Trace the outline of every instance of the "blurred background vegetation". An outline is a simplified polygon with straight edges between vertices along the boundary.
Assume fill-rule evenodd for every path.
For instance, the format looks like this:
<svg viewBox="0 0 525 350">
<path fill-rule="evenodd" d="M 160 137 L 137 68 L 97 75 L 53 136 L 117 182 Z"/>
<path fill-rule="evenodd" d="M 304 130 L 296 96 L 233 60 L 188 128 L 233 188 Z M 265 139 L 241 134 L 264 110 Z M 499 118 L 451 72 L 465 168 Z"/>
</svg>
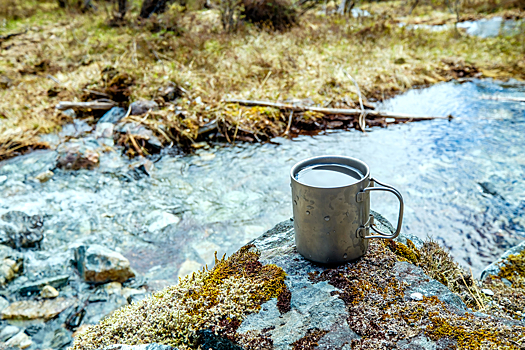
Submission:
<svg viewBox="0 0 525 350">
<path fill-rule="evenodd" d="M 454 23 L 498 16 L 508 19 L 521 19 L 524 15 L 525 0 L 406 0 L 400 1 L 328 0 L 56 0 L 0 0 L 0 160 L 37 148 L 49 147 L 39 136 L 58 130 L 73 117 L 54 109 L 60 101 L 91 101 L 99 99 L 112 99 L 125 109 L 134 101 L 144 99 L 156 101 L 161 107 L 138 121 L 154 132 L 164 144 L 177 143 L 187 148 L 203 138 L 198 131 L 211 122 L 218 123 L 225 141 L 256 141 L 283 135 L 291 123 L 295 132 L 318 130 L 329 124 L 314 113 L 297 114 L 292 121 L 279 110 L 268 108 L 250 108 L 223 102 L 228 97 L 282 101 L 302 101 L 324 107 L 345 108 L 358 107 L 358 87 L 362 93 L 365 106 L 415 87 L 427 86 L 441 81 L 479 77 L 524 79 L 525 75 L 525 38 L 522 30 L 517 35 L 482 38 L 470 36 L 453 27 Z M 99 111 L 83 110 L 76 115 L 93 125 L 101 115 Z M 434 25 L 453 24 L 449 29 L 439 31 L 409 28 L 416 24 Z M 357 82 L 357 88 L 345 72 L 349 73 Z"/>
</svg>

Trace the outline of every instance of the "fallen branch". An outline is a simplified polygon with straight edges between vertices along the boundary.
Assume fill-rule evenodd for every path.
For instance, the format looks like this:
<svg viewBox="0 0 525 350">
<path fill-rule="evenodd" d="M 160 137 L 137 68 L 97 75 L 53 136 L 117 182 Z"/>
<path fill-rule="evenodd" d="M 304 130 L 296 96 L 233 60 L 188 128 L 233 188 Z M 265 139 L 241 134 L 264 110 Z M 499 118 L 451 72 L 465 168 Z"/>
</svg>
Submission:
<svg viewBox="0 0 525 350">
<path fill-rule="evenodd" d="M 262 106 L 295 111 L 295 112 L 310 111 L 318 112 L 323 114 L 332 115 L 346 115 L 359 116 L 363 113 L 361 109 L 349 109 L 327 108 L 320 107 L 300 106 L 293 105 L 274 102 L 250 100 L 231 99 L 223 101 L 227 103 L 235 103 L 247 106 Z M 390 118 L 398 120 L 421 120 L 444 119 L 450 120 L 454 117 L 451 115 L 445 117 L 441 116 L 424 116 L 412 115 L 401 113 L 394 113 L 371 110 L 367 110 L 366 118 Z"/>
<path fill-rule="evenodd" d="M 117 103 L 111 100 L 98 100 L 100 101 L 80 102 L 74 102 L 64 101 L 59 103 L 55 108 L 59 110 L 76 109 L 80 109 L 103 110 L 108 110 L 118 105 Z"/>
<path fill-rule="evenodd" d="M 513 97 L 494 96 L 482 96 L 480 97 L 481 99 L 492 100 L 502 101 L 515 102 L 525 102 L 525 98 Z"/>
<path fill-rule="evenodd" d="M 17 36 L 22 35 L 28 32 L 27 31 L 26 29 L 25 31 L 16 33 L 13 33 L 5 35 L 0 35 L 0 42 L 2 42 L 10 39 Z"/>
</svg>

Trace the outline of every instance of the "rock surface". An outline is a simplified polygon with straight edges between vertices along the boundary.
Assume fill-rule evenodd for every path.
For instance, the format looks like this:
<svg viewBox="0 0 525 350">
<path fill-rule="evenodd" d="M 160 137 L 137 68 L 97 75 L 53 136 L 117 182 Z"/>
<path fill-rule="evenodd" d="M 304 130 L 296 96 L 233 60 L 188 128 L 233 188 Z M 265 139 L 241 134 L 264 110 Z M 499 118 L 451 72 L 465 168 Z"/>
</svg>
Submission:
<svg viewBox="0 0 525 350">
<path fill-rule="evenodd" d="M 510 255 L 517 255 L 525 251 L 525 240 L 523 242 L 512 248 L 508 250 L 499 258 L 484 269 L 481 274 L 481 279 L 482 281 L 491 276 L 497 276 L 501 270 L 501 266 L 504 265 Z"/>
<path fill-rule="evenodd" d="M 84 140 L 73 142 L 73 141 L 62 144 L 57 147 L 57 167 L 68 170 L 93 169 L 99 165 L 100 155 L 96 149 L 100 146 L 96 143 L 87 141 L 88 140 Z"/>
<path fill-rule="evenodd" d="M 15 248 L 29 248 L 37 246 L 42 241 L 43 237 L 42 227 L 43 225 L 43 218 L 38 215 L 31 216 L 19 211 L 11 211 L 2 215 L 0 223 L 0 243 Z"/>
<path fill-rule="evenodd" d="M 45 320 L 53 318 L 75 303 L 75 300 L 60 298 L 42 301 L 30 300 L 18 301 L 11 304 L 1 312 L 2 319 L 17 320 L 26 320 L 43 319 Z"/>
<path fill-rule="evenodd" d="M 133 115 L 141 115 L 151 110 L 156 110 L 160 107 L 159 106 L 155 101 L 149 100 L 139 100 L 141 101 L 136 101 L 132 103 L 131 103 L 130 107 L 131 109 L 130 114 Z"/>
<path fill-rule="evenodd" d="M 75 261 L 79 272 L 85 281 L 93 283 L 103 283 L 112 281 L 123 282 L 136 275 L 130 268 L 129 261 L 121 254 L 99 245 L 92 245 L 88 246 L 82 245 L 75 249 Z"/>
<path fill-rule="evenodd" d="M 51 299 L 55 298 L 59 296 L 59 293 L 54 287 L 47 285 L 43 287 L 40 293 L 40 296 L 45 299 Z"/>
<path fill-rule="evenodd" d="M 100 118 L 97 124 L 108 123 L 115 124 L 121 120 L 126 114 L 126 110 L 120 107 L 113 107 Z"/>
<path fill-rule="evenodd" d="M 169 344 L 216 350 L 269 349 L 385 349 L 389 348 L 434 350 L 454 348 L 478 348 L 484 342 L 507 345 L 522 342 L 525 334 L 525 324 L 508 318 L 504 320 L 470 310 L 460 297 L 441 283 L 431 278 L 419 267 L 403 260 L 403 255 L 396 255 L 397 248 L 389 248 L 392 244 L 373 239 L 364 257 L 340 266 L 325 266 L 308 261 L 297 252 L 294 241 L 293 223 L 289 221 L 280 224 L 243 248 L 238 252 L 258 252 L 258 260 L 249 262 L 244 268 L 246 276 L 253 276 L 251 271 L 261 271 L 270 266 L 284 270 L 286 277 L 283 281 L 286 287 L 281 289 L 277 297 L 267 299 L 256 312 L 250 311 L 240 318 L 227 313 L 203 320 L 208 327 L 195 329 L 188 339 L 194 340 Z M 93 343 L 100 340 L 102 344 L 110 344 L 113 338 L 124 344 L 128 339 L 141 342 L 144 330 L 140 320 L 129 327 L 129 318 L 142 317 L 146 309 L 147 314 L 156 317 L 155 305 L 162 305 L 160 312 L 165 312 L 166 305 L 190 303 L 194 294 L 196 303 L 201 293 L 205 293 L 206 278 L 211 278 L 214 285 L 220 286 L 228 276 L 228 262 L 218 261 L 219 271 L 201 272 L 198 276 L 182 281 L 183 289 L 173 294 L 159 294 L 119 312 L 118 316 L 107 318 L 100 327 L 96 326 L 84 332 L 81 340 L 73 346 L 75 350 L 93 349 Z M 154 334 L 147 333 L 147 339 L 155 340 L 156 335 L 168 342 L 161 328 Z M 230 269 L 236 269 L 244 262 L 233 254 Z M 405 252 L 413 252 L 410 238 L 403 236 L 398 241 L 406 241 Z M 241 289 L 237 301 L 240 308 L 243 299 L 253 297 Z M 147 319 L 155 325 L 162 324 L 163 318 Z M 174 339 L 181 335 L 171 328 L 167 328 Z M 229 300 L 224 310 L 236 308 Z M 184 323 L 184 332 L 195 325 Z M 384 221 L 383 225 L 391 230 L 391 225 Z M 257 284 L 259 290 L 268 286 Z M 199 281 L 196 285 L 191 285 L 192 280 Z"/>
<path fill-rule="evenodd" d="M 31 346 L 32 342 L 30 337 L 26 334 L 24 332 L 20 332 L 8 340 L 5 345 L 9 348 L 10 347 L 25 349 Z"/>
<path fill-rule="evenodd" d="M 23 255 L 20 253 L 9 247 L 4 245 L 0 245 L 0 286 L 4 285 L 10 281 L 22 271 L 23 265 Z"/>
</svg>

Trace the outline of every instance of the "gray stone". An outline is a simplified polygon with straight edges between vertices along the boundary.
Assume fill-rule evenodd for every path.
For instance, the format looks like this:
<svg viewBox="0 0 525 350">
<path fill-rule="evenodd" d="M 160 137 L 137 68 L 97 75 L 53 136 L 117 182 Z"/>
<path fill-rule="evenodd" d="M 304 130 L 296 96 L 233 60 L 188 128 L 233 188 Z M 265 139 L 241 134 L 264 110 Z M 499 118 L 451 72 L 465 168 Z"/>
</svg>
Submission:
<svg viewBox="0 0 525 350">
<path fill-rule="evenodd" d="M 8 348 L 11 347 L 23 349 L 25 349 L 31 346 L 32 344 L 31 338 L 26 334 L 24 332 L 20 332 L 8 340 L 5 344 Z"/>
<path fill-rule="evenodd" d="M 129 261 L 121 254 L 99 245 L 92 245 L 88 246 L 82 245 L 74 249 L 76 265 L 80 274 L 85 281 L 93 283 L 103 283 L 112 281 L 123 282 L 130 278 L 136 276 L 130 267 Z"/>
<path fill-rule="evenodd" d="M 18 289 L 18 293 L 25 295 L 33 293 L 39 292 L 46 286 L 50 286 L 56 288 L 60 288 L 67 285 L 69 279 L 69 275 L 58 275 L 60 276 L 51 277 L 42 279 L 35 282 L 28 283 L 24 285 Z"/>
<path fill-rule="evenodd" d="M 130 123 L 125 123 L 117 126 L 116 129 L 118 132 L 132 135 L 136 140 L 144 140 L 148 146 L 158 149 L 162 148 L 162 144 L 159 139 L 155 136 L 151 130 L 138 123 L 134 122 L 128 122 Z"/>
<path fill-rule="evenodd" d="M 277 225 L 276 227 L 250 243 L 255 245 L 261 255 L 259 260 L 264 264 L 274 264 L 284 269 L 287 274 L 286 283 L 291 294 L 290 311 L 281 314 L 277 306 L 277 301 L 273 299 L 263 304 L 259 313 L 248 315 L 237 330 L 237 335 L 242 339 L 250 339 L 254 337 L 269 337 L 275 349 L 292 349 L 293 343 L 307 335 L 307 330 L 318 329 L 328 332 L 318 342 L 317 349 L 342 349 L 349 350 L 353 339 L 359 339 L 359 335 L 352 330 L 347 322 L 348 312 L 343 300 L 338 297 L 337 288 L 325 282 L 313 283 L 309 278 L 309 273 L 325 271 L 326 267 L 309 262 L 296 251 L 294 241 L 293 223 L 289 221 Z M 404 292 L 406 299 L 411 296 L 426 297 L 437 296 L 453 312 L 462 316 L 468 309 L 459 296 L 453 293 L 443 285 L 427 276 L 421 268 L 406 262 L 396 262 L 393 268 L 394 274 L 399 281 L 406 284 Z M 403 349 L 440 349 L 452 344 L 448 338 L 435 342 L 421 335 L 393 345 Z M 384 226 L 379 229 L 384 230 L 390 224 L 380 216 L 377 221 Z M 401 239 L 411 239 L 416 245 L 422 243 L 416 238 L 401 235 Z"/>
<path fill-rule="evenodd" d="M 18 333 L 20 330 L 18 327 L 10 325 L 7 325 L 0 333 L 0 341 L 3 342 L 7 341 L 8 340 Z"/>
<path fill-rule="evenodd" d="M 141 115 L 146 113 L 151 110 L 158 110 L 159 106 L 158 105 L 155 101 L 149 100 L 139 100 L 141 101 L 136 101 L 132 103 L 131 103 L 130 107 L 131 109 L 130 114 L 133 115 Z"/>
<path fill-rule="evenodd" d="M 94 134 L 95 139 L 96 138 L 110 138 L 112 139 L 115 125 L 113 123 L 105 122 L 98 122 Z"/>
<path fill-rule="evenodd" d="M 0 297 L 0 312 L 7 307 L 8 307 L 9 303 L 9 301 L 3 297 Z"/>
<path fill-rule="evenodd" d="M 63 328 L 59 328 L 54 331 L 54 336 L 50 343 L 50 347 L 53 349 L 61 349 L 65 348 L 69 345 L 70 345 L 73 339 L 70 332 Z"/>
<path fill-rule="evenodd" d="M 519 254 L 525 250 L 525 240 L 516 246 L 508 250 L 495 261 L 488 266 L 482 271 L 480 279 L 483 281 L 490 276 L 496 276 L 500 273 L 501 268 L 505 263 L 510 255 L 515 255 Z"/>
<path fill-rule="evenodd" d="M 57 298 L 55 299 L 50 299 L 42 301 L 32 300 L 24 300 L 11 303 L 8 307 L 1 311 L 1 315 L 2 319 L 17 320 L 31 320 L 42 319 L 47 320 L 55 317 L 65 310 L 69 307 L 75 304 L 76 300 L 72 299 Z"/>
<path fill-rule="evenodd" d="M 0 245 L 0 286 L 4 285 L 8 282 L 15 278 L 18 274 L 22 272 L 24 259 L 22 254 L 9 247 L 4 245 Z"/>
<path fill-rule="evenodd" d="M 37 215 L 30 216 L 22 212 L 16 211 L 11 211 L 2 215 L 0 223 L 0 243 L 15 248 L 28 248 L 37 246 L 42 240 L 44 236 L 42 231 L 43 219 L 41 216 Z"/>
<path fill-rule="evenodd" d="M 97 124 L 104 123 L 110 123 L 115 124 L 119 122 L 126 114 L 126 110 L 122 108 L 118 107 L 113 107 L 101 117 L 97 123 Z"/>
<path fill-rule="evenodd" d="M 426 297 L 436 296 L 448 306 L 453 312 L 463 313 L 467 311 L 467 307 L 458 295 L 452 292 L 442 284 L 426 275 L 421 268 L 406 262 L 396 262 L 394 269 L 397 279 L 408 284 L 408 286 L 405 290 L 405 296 L 411 295 L 413 293 L 420 293 Z"/>
<path fill-rule="evenodd" d="M 313 284 L 305 278 L 301 283 L 297 281 L 288 288 L 292 291 L 291 310 L 285 314 L 281 315 L 277 307 L 277 300 L 273 299 L 262 305 L 260 312 L 248 316 L 237 331 L 238 334 L 254 331 L 260 332 L 264 329 L 271 329 L 268 333 L 272 338 L 274 346 L 279 349 L 291 348 L 289 345 L 305 336 L 308 329 L 319 328 L 323 330 L 338 329 L 345 329 L 348 334 L 348 341 L 359 337 L 350 330 L 346 322 L 347 313 L 345 303 L 336 295 L 332 296 L 331 293 L 337 289 L 325 282 Z M 326 337 L 327 347 L 331 337 Z"/>
<path fill-rule="evenodd" d="M 100 156 L 97 150 L 98 144 L 88 142 L 87 140 L 83 140 L 79 141 L 73 141 L 61 144 L 57 149 L 57 156 L 56 167 L 68 170 L 93 169 L 99 165 L 99 160 Z"/>
</svg>

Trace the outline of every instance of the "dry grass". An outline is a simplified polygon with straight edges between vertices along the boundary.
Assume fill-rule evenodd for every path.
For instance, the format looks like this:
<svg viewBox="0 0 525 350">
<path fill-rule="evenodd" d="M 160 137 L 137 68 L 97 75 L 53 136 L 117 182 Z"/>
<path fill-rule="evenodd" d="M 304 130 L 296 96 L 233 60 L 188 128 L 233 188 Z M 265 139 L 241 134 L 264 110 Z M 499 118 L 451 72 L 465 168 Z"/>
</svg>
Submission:
<svg viewBox="0 0 525 350">
<path fill-rule="evenodd" d="M 24 150 L 43 146 L 36 135 L 55 131 L 68 120 L 53 109 L 60 100 L 87 99 L 85 89 L 105 89 L 104 73 L 109 69 L 130 77 L 129 97 L 120 102 L 125 108 L 130 101 L 143 98 L 159 100 L 159 89 L 174 81 L 189 92 L 186 96 L 139 120 L 154 131 L 164 143 L 175 141 L 186 145 L 204 138 L 198 134 L 199 127 L 216 119 L 219 123 L 219 137 L 226 141 L 256 141 L 284 134 L 290 117 L 277 110 L 246 108 L 219 102 L 226 96 L 268 100 L 309 99 L 320 105 L 335 107 L 355 107 L 358 92 L 341 70 L 346 69 L 357 81 L 366 98 L 380 100 L 413 87 L 428 85 L 454 78 L 481 75 L 503 78 L 511 77 L 521 79 L 525 77 L 522 37 L 482 39 L 456 35 L 454 31 L 438 33 L 404 30 L 395 21 L 384 15 L 385 4 L 380 15 L 371 18 L 353 19 L 307 15 L 293 28 L 283 33 L 261 30 L 246 24 L 237 34 L 226 34 L 222 29 L 218 13 L 207 11 L 181 13 L 175 6 L 166 14 L 139 25 L 132 20 L 119 27 L 109 27 L 110 12 L 100 7 L 98 12 L 82 14 L 66 13 L 56 9 L 54 3 L 44 3 L 33 17 L 6 21 L 0 35 L 28 30 L 25 34 L 3 41 L 0 62 L 0 159 L 8 158 Z M 353 127 L 353 121 L 340 121 L 307 114 L 294 114 L 291 133 L 335 127 Z M 82 115 L 93 123 L 98 116 L 89 112 Z M 135 18 L 139 7 L 134 5 L 128 18 Z"/>
</svg>

